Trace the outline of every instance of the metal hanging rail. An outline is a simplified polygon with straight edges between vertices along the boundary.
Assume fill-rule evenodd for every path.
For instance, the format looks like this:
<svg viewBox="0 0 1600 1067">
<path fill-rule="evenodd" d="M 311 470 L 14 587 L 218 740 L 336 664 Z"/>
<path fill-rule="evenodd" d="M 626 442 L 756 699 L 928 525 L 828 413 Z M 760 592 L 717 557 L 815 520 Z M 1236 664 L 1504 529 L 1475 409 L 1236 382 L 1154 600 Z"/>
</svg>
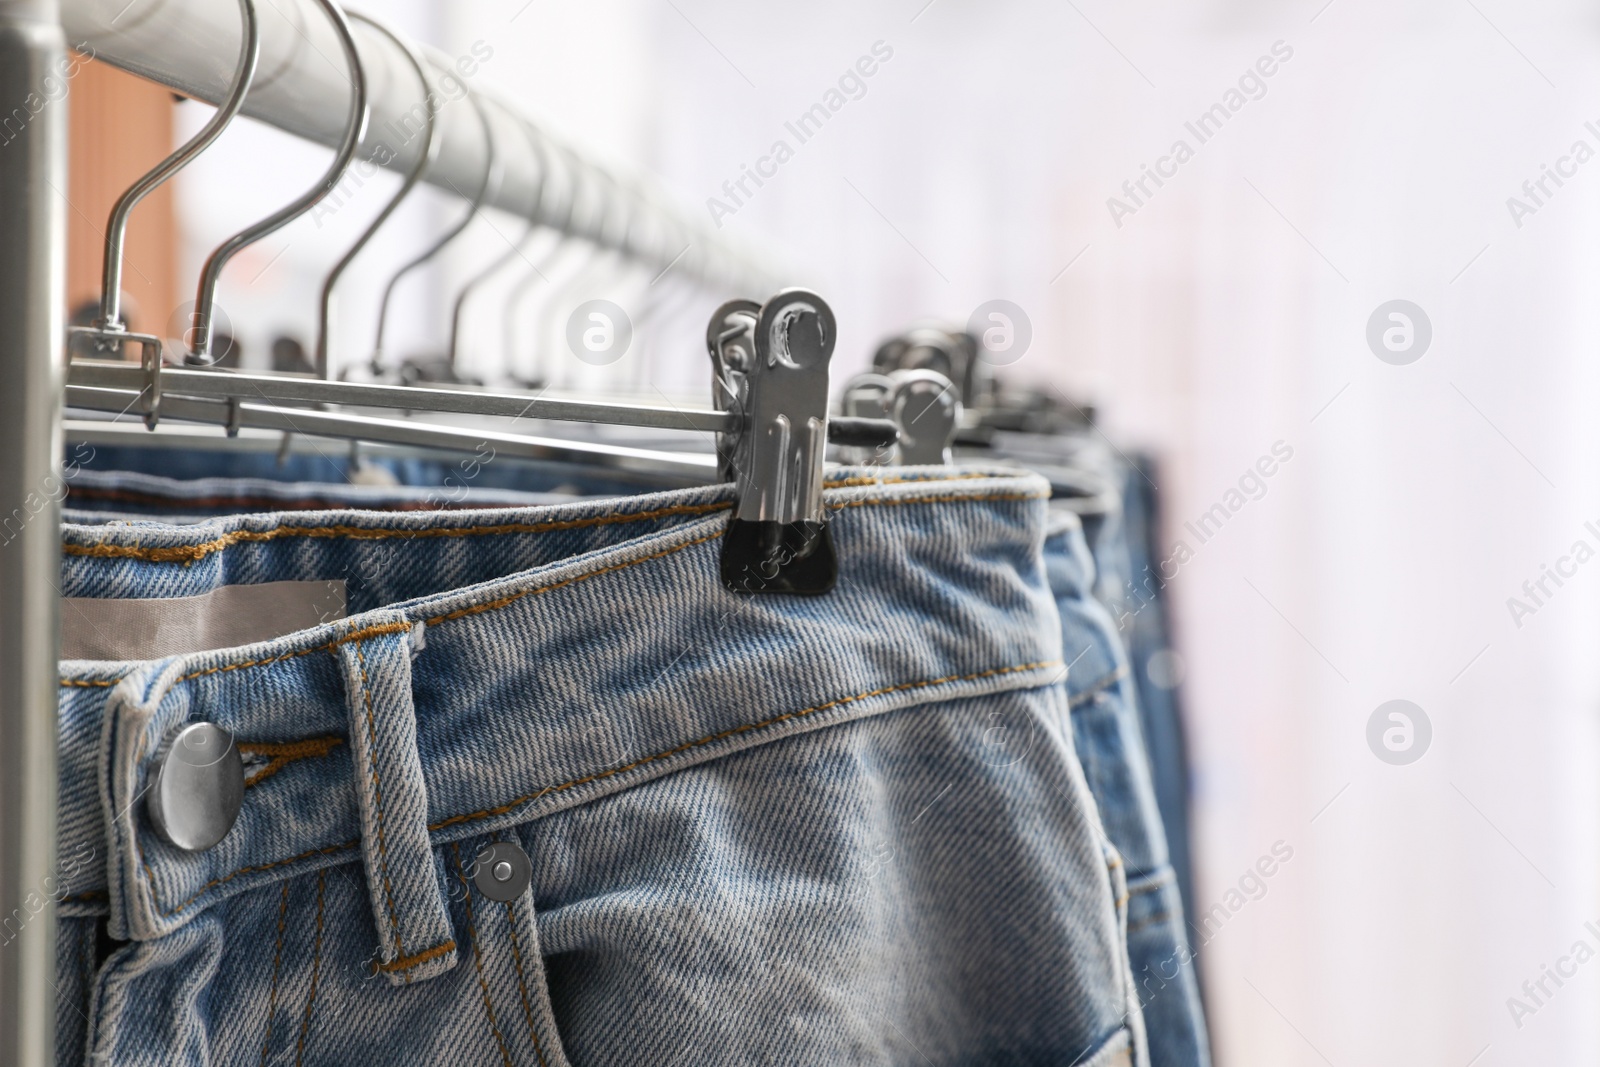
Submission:
<svg viewBox="0 0 1600 1067">
<path fill-rule="evenodd" d="M 66 171 L 65 45 L 197 99 L 216 105 L 227 91 L 239 52 L 240 21 L 233 4 L 196 0 L 0 0 L 0 237 L 0 465 L 0 768 L 0 1067 L 44 1067 L 55 1062 L 54 915 L 57 783 L 57 664 L 60 480 Z M 765 293 L 779 284 L 771 269 L 698 217 L 672 208 L 645 183 L 619 178 L 545 138 L 552 152 L 508 154 L 487 206 L 539 221 L 663 272 L 669 268 L 713 288 Z M 428 54 L 437 71 L 432 106 L 424 101 L 404 46 L 364 22 L 354 32 L 369 88 L 370 121 L 356 158 L 405 174 L 422 158 L 427 110 L 435 112 L 439 150 L 421 179 L 458 195 L 479 185 L 490 146 L 524 143 L 527 120 L 497 97 L 487 135 L 467 94 L 494 95 L 475 82 L 485 56 Z M 336 33 L 309 0 L 274 0 L 260 6 L 260 66 L 242 112 L 272 126 L 331 148 L 339 143 L 351 90 Z M 244 404 L 252 420 L 270 424 L 327 420 L 320 413 Z M 506 437 L 506 447 L 571 452 L 573 443 Z M 673 462 L 687 469 L 711 465 L 711 459 L 639 453 L 640 462 Z M 200 421 L 211 421 L 217 401 L 181 397 Z M 449 428 L 415 427 L 420 443 L 449 444 Z M 571 211 L 575 197 L 590 202 L 620 203 L 617 212 Z M 541 157 L 564 161 L 543 174 Z"/>
<path fill-rule="evenodd" d="M 239 51 L 240 17 L 232 4 L 194 0 L 61 0 L 61 21 L 69 44 L 107 63 L 214 105 L 225 96 Z M 330 148 L 340 142 L 350 87 L 336 33 L 310 0 L 277 0 L 259 5 L 260 55 L 257 77 L 243 105 L 243 114 Z M 622 190 L 628 226 L 550 209 L 551 197 L 544 197 L 540 221 L 563 228 L 583 226 L 578 235 L 662 271 L 670 266 L 715 286 L 763 293 L 777 284 L 773 269 L 698 216 L 674 208 L 646 182 L 618 179 L 589 163 L 588 178 Z M 364 21 L 353 26 L 358 50 L 367 76 L 371 117 L 356 158 L 405 174 L 418 164 L 425 148 L 425 112 L 413 66 L 399 44 Z M 481 44 L 457 57 L 423 48 L 436 69 L 434 95 L 439 153 L 421 180 L 464 198 L 482 179 L 488 147 L 482 122 L 465 101 L 467 91 L 486 92 L 485 50 Z M 503 153 L 503 173 L 485 205 L 525 217 L 541 198 L 539 165 L 531 152 Z M 499 96 L 490 110 L 496 144 L 513 145 L 526 141 L 522 119 Z"/>
<path fill-rule="evenodd" d="M 0 1066 L 41 1067 L 54 1062 L 55 856 L 58 692 L 57 683 L 61 381 L 64 294 L 66 110 L 59 96 L 65 49 L 54 0 L 0 0 L 0 111 L 7 119 L 0 149 L 0 381 L 0 562 L 0 772 L 0 964 Z"/>
</svg>

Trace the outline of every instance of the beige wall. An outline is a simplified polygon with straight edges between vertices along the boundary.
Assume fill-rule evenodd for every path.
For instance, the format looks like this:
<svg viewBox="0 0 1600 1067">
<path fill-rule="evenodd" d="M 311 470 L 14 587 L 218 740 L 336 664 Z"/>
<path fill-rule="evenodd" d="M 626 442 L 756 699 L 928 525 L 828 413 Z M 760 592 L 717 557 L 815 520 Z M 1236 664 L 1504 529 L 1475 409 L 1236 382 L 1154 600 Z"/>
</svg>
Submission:
<svg viewBox="0 0 1600 1067">
<path fill-rule="evenodd" d="M 67 288 L 69 310 L 99 297 L 106 220 L 119 194 L 172 150 L 174 98 L 167 90 L 93 60 L 80 66 L 70 88 L 68 205 Z M 124 309 L 133 330 L 163 333 L 168 317 L 180 301 L 176 264 L 178 238 L 171 186 L 155 190 L 134 212 L 130 223 L 124 271 L 124 289 L 130 298 Z"/>
</svg>

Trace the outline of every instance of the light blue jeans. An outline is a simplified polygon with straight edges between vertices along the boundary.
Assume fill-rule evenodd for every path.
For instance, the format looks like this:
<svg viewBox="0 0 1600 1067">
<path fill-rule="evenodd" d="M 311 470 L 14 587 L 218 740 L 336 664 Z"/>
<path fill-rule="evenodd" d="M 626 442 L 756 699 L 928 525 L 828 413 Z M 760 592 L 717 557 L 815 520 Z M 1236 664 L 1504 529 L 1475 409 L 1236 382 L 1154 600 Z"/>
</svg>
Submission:
<svg viewBox="0 0 1600 1067">
<path fill-rule="evenodd" d="M 571 501 L 577 493 L 525 492 L 476 486 L 479 462 L 465 458 L 444 484 L 433 486 L 382 485 L 312 482 L 289 482 L 257 477 L 212 476 L 184 479 L 127 471 L 108 471 L 79 467 L 68 470 L 62 520 L 71 524 L 145 520 L 184 524 L 248 513 L 350 509 L 386 511 L 442 511 L 506 507 L 526 507 Z"/>
<path fill-rule="evenodd" d="M 72 598 L 189 597 L 239 583 L 344 580 L 350 617 L 258 644 L 140 662 L 71 661 L 62 666 L 59 1062 L 197 1064 L 1147 1064 L 1142 1016 L 1127 953 L 1129 890 L 1074 751 L 1056 604 L 1044 570 L 1047 484 L 1032 475 L 875 469 L 837 471 L 827 492 L 842 571 L 827 597 L 734 596 L 716 576 L 732 492 L 727 486 L 537 508 L 437 513 L 308 512 L 244 516 L 179 526 L 138 523 L 64 527 L 63 593 Z M 155 753 L 177 726 L 204 719 L 230 730 L 247 764 L 243 808 L 227 837 L 207 852 L 181 852 L 157 837 L 141 801 Z M 468 877 L 474 856 L 490 841 L 516 842 L 533 860 L 532 886 L 510 904 L 486 900 Z"/>
<path fill-rule="evenodd" d="M 1060 613 L 1072 721 L 1077 753 L 1100 811 L 1107 836 L 1128 868 L 1128 948 L 1145 1017 L 1151 1061 L 1157 1067 L 1208 1067 L 1209 1046 L 1193 960 L 1186 933 L 1184 910 L 1151 777 L 1129 659 L 1110 613 L 1094 594 L 1096 566 L 1078 515 L 1058 504 L 1053 509 L 1045 549 L 1046 573 Z"/>
</svg>

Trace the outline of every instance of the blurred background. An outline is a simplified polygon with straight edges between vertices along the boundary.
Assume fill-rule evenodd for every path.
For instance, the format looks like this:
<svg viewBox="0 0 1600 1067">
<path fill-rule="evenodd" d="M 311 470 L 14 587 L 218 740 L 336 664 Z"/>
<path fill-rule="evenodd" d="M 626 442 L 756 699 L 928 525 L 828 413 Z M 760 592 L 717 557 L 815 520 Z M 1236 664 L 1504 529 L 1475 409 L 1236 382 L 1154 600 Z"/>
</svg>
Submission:
<svg viewBox="0 0 1600 1067">
<path fill-rule="evenodd" d="M 1178 645 L 1167 680 L 1181 678 L 1191 754 L 1197 919 L 1221 903 L 1226 921 L 1192 926 L 1219 1063 L 1244 1067 L 1402 1064 L 1453 1067 L 1592 1062 L 1600 1055 L 1600 774 L 1600 561 L 1599 301 L 1582 294 L 1600 278 L 1600 11 L 1589 5 L 1478 0 L 1143 3 L 938 0 L 790 5 L 705 0 L 390 0 L 382 14 L 420 42 L 483 60 L 473 82 L 515 98 L 550 132 L 661 184 L 829 299 L 840 322 L 834 382 L 866 367 L 879 340 L 925 318 L 963 323 L 987 300 L 1022 308 L 1032 339 L 1003 375 L 1092 404 L 1107 441 L 1154 455 Z M 135 215 L 128 276 L 136 329 L 167 331 L 211 246 L 315 181 L 328 153 L 246 120 Z M 91 62 L 72 84 L 71 294 L 75 304 L 97 293 L 100 229 L 115 192 L 205 121 L 210 109 Z M 221 296 L 246 366 L 270 367 L 275 338 L 312 342 L 320 278 L 399 182 L 386 173 L 247 251 L 227 270 Z M 523 376 L 709 401 L 701 316 L 659 323 L 649 345 L 600 370 L 529 346 Z M 395 354 L 442 352 L 454 288 L 504 248 L 517 223 L 488 214 L 436 264 L 404 283 L 389 324 Z M 423 186 L 348 277 L 338 346 L 365 359 L 385 276 L 462 210 Z M 1368 724 L 1393 699 L 1414 704 L 1412 762 L 1381 759 Z M 504 365 L 499 318 L 482 317 L 468 356 L 486 377 Z M 1293 854 L 1268 880 L 1245 877 L 1280 842 Z M 844 99 L 823 123 L 791 128 L 832 91 Z M 1280 460 L 1271 478 L 1241 481 L 1267 455 Z"/>
</svg>

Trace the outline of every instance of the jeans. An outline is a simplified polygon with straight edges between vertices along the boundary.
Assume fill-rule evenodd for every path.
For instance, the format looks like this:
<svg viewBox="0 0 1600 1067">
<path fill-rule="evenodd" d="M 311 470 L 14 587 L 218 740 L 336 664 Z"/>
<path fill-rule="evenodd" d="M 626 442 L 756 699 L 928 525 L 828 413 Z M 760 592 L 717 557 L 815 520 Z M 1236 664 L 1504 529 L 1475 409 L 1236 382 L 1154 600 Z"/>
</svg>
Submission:
<svg viewBox="0 0 1600 1067">
<path fill-rule="evenodd" d="M 837 471 L 826 494 L 842 569 L 836 591 L 821 598 L 731 595 L 717 579 L 717 556 L 732 497 L 728 486 L 510 511 L 257 514 L 184 525 L 64 526 L 63 593 L 74 598 L 194 597 L 233 584 L 339 580 L 348 591 L 348 618 L 253 645 L 144 661 L 67 661 L 62 675 L 58 981 L 60 1063 L 533 1064 L 1149 1064 L 1127 948 L 1129 890 L 1076 757 L 1061 663 L 1061 627 L 1043 563 L 1047 484 L 1029 474 L 876 470 Z M 205 852 L 180 852 L 155 834 L 141 797 L 162 742 L 178 725 L 204 719 L 230 731 L 246 765 L 243 807 L 226 838 Z M 514 842 L 532 859 L 532 883 L 515 901 L 494 903 L 474 888 L 473 860 L 489 842 Z"/>
<path fill-rule="evenodd" d="M 68 470 L 109 471 L 146 474 L 185 480 L 220 478 L 342 485 L 358 481 L 362 470 L 399 485 L 438 488 L 445 491 L 492 490 L 573 495 L 577 485 L 586 494 L 618 495 L 684 487 L 693 481 L 683 476 L 623 470 L 549 460 L 536 461 L 498 455 L 487 442 L 471 453 L 463 452 L 445 459 L 365 454 L 355 463 L 350 454 L 335 447 L 326 454 L 310 455 L 293 453 L 280 456 L 272 453 L 218 449 L 214 450 L 135 445 L 73 445 L 67 452 Z M 347 506 L 366 506 L 358 501 Z"/>
<path fill-rule="evenodd" d="M 1181 669 L 1175 668 L 1166 585 L 1155 565 L 1161 557 L 1158 478 L 1154 461 L 1144 454 L 1124 455 L 1113 450 L 1102 440 L 1089 437 L 1044 438 L 1037 435 L 996 434 L 996 447 L 1050 479 L 1055 496 L 1079 510 L 1098 573 L 1096 593 L 1111 610 L 1128 652 L 1158 804 L 1186 912 L 1194 912 L 1189 816 L 1190 776 L 1180 698 Z"/>
<path fill-rule="evenodd" d="M 1181 706 L 1181 676 L 1160 658 L 1171 658 L 1174 643 L 1170 631 L 1166 586 L 1155 565 L 1161 557 L 1156 467 L 1148 457 L 1136 454 L 1126 469 L 1123 502 L 1129 579 L 1124 596 L 1124 629 L 1138 691 L 1139 704 L 1160 810 L 1187 915 L 1194 913 L 1189 811 L 1190 781 L 1187 745 Z"/>
<path fill-rule="evenodd" d="M 1130 665 L 1111 615 L 1094 595 L 1095 567 L 1078 515 L 1056 504 L 1045 546 L 1046 572 L 1059 609 L 1075 747 L 1100 812 L 1106 834 L 1127 867 L 1129 902 L 1128 949 L 1142 1003 L 1154 1067 L 1201 1067 L 1210 1063 L 1207 1033 L 1184 922 L 1184 912 L 1151 779 Z"/>
<path fill-rule="evenodd" d="M 574 494 L 522 492 L 451 483 L 436 486 L 380 485 L 281 481 L 264 478 L 221 476 L 181 479 L 137 472 L 77 468 L 68 470 L 62 521 L 77 524 L 145 520 L 184 524 L 254 512 L 313 511 L 348 509 L 391 511 L 436 511 L 499 507 L 523 507 L 565 502 Z"/>
</svg>

